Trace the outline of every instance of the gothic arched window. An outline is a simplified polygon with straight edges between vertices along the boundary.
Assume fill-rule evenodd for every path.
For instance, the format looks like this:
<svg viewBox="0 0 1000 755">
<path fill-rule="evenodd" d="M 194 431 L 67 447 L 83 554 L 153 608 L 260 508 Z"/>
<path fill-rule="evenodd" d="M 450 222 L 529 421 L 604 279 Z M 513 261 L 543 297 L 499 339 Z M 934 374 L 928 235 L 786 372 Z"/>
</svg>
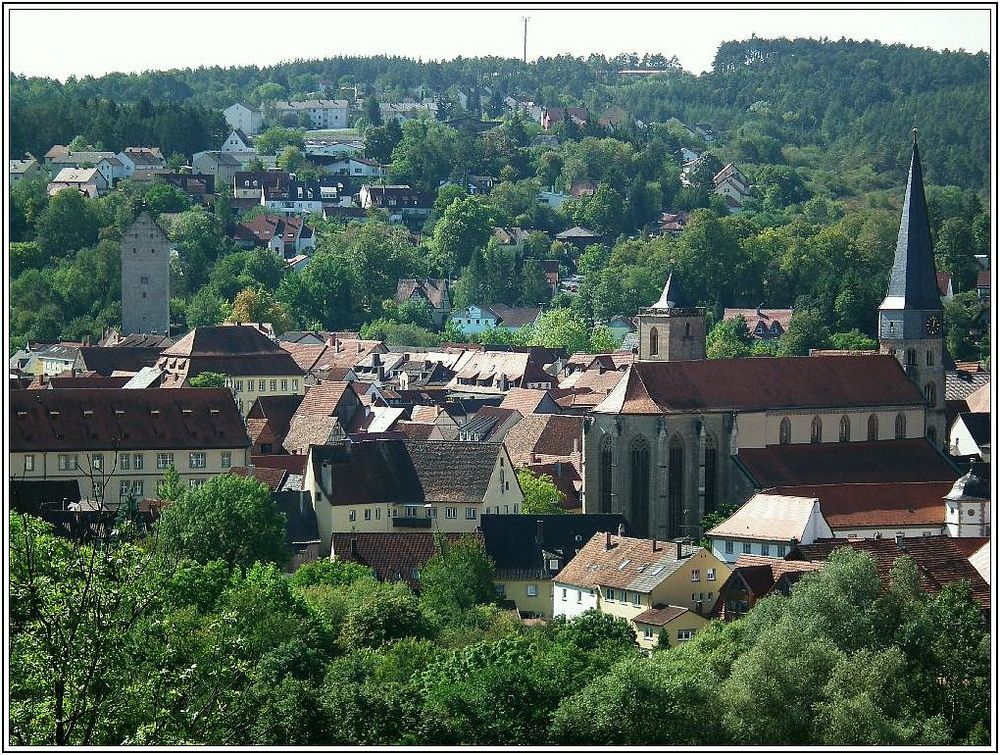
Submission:
<svg viewBox="0 0 1000 755">
<path fill-rule="evenodd" d="M 683 506 L 684 462 L 684 453 L 683 442 L 678 434 L 671 438 L 669 445 L 668 466 L 668 510 L 667 515 L 668 537 L 677 537 L 683 534 L 681 530 Z"/>
<path fill-rule="evenodd" d="M 839 442 L 850 442 L 850 418 L 846 415 L 842 415 L 840 422 Z"/>
<path fill-rule="evenodd" d="M 877 415 L 871 414 L 868 420 L 868 441 L 877 441 L 879 437 L 879 428 Z"/>
<path fill-rule="evenodd" d="M 926 366 L 933 366 L 935 361 L 934 356 L 934 352 L 929 349 L 926 353 Z"/>
<path fill-rule="evenodd" d="M 602 444 L 600 458 L 600 512 L 607 514 L 612 513 L 613 479 L 613 456 L 614 442 L 612 436 L 606 436 Z"/>
<path fill-rule="evenodd" d="M 690 338 L 691 336 L 691 323 L 689 322 L 685 322 L 685 330 L 684 337 L 686 338 Z"/>
<path fill-rule="evenodd" d="M 631 448 L 631 513 L 630 520 L 634 531 L 640 536 L 644 537 L 647 533 L 649 525 L 650 477 L 650 449 L 649 444 L 641 435 L 633 441 Z"/>
<path fill-rule="evenodd" d="M 818 416 L 814 416 L 811 423 L 810 443 L 822 443 L 822 419 Z"/>
<path fill-rule="evenodd" d="M 932 444 L 936 444 L 937 438 L 937 432 L 935 426 L 928 426 L 926 433 L 926 437 Z"/>
<path fill-rule="evenodd" d="M 936 386 L 932 383 L 928 383 L 924 389 L 924 394 L 927 401 L 930 406 L 936 406 Z"/>
<path fill-rule="evenodd" d="M 718 487 L 717 483 L 718 469 L 718 449 L 714 436 L 706 433 L 704 448 L 704 514 L 715 512 L 717 505 Z"/>
<path fill-rule="evenodd" d="M 912 348 L 908 348 L 906 352 L 906 366 L 916 366 L 916 350 Z"/>
<path fill-rule="evenodd" d="M 649 355 L 654 356 L 658 355 L 658 331 L 656 327 L 652 327 L 649 333 Z"/>
<path fill-rule="evenodd" d="M 905 417 L 902 413 L 898 413 L 895 419 L 895 440 L 904 439 L 906 436 L 906 421 Z"/>
<path fill-rule="evenodd" d="M 782 445 L 786 445 L 791 443 L 791 424 L 788 417 L 784 417 L 781 421 L 779 428 L 779 443 Z"/>
</svg>

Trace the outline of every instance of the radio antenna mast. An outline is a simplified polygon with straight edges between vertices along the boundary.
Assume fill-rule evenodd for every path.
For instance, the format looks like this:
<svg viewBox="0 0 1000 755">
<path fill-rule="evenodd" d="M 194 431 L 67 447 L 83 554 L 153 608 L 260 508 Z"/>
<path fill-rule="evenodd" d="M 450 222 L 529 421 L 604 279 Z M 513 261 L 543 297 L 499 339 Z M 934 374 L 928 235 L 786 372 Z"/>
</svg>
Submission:
<svg viewBox="0 0 1000 755">
<path fill-rule="evenodd" d="M 524 25 L 523 42 L 523 61 L 526 65 L 527 61 L 527 28 L 530 17 L 524 16 L 522 19 Z"/>
</svg>

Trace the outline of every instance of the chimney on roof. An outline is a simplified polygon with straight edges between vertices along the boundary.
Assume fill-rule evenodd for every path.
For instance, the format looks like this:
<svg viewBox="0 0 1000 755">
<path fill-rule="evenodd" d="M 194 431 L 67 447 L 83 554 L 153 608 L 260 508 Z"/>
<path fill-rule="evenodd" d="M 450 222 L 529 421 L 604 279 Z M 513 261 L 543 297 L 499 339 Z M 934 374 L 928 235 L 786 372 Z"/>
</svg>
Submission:
<svg viewBox="0 0 1000 755">
<path fill-rule="evenodd" d="M 606 541 L 605 550 L 607 551 L 611 550 L 612 546 L 612 536 L 611 532 L 606 532 Z"/>
<path fill-rule="evenodd" d="M 359 340 L 356 345 L 357 347 L 357 353 L 362 353 L 363 349 L 361 341 Z"/>
<path fill-rule="evenodd" d="M 543 544 L 544 540 L 544 523 L 542 519 L 536 519 L 536 534 L 535 539 L 536 543 L 539 547 Z"/>
<path fill-rule="evenodd" d="M 654 538 L 652 541 L 652 551 L 657 553 L 658 549 L 657 540 Z"/>
<path fill-rule="evenodd" d="M 683 555 L 682 554 L 682 543 L 679 539 L 674 542 L 675 546 L 675 559 L 678 560 L 682 559 Z"/>
<path fill-rule="evenodd" d="M 618 537 L 620 538 L 624 536 L 624 525 L 623 523 L 619 523 L 618 528 Z"/>
</svg>

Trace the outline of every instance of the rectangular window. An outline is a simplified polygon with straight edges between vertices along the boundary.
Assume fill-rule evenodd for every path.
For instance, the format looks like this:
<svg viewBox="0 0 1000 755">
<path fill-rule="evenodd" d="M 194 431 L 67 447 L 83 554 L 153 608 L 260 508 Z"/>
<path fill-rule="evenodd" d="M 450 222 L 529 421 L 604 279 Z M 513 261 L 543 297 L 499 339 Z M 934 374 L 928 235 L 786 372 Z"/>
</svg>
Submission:
<svg viewBox="0 0 1000 755">
<path fill-rule="evenodd" d="M 205 480 L 201 479 L 189 479 L 189 488 L 195 489 L 200 487 L 204 484 Z"/>
<path fill-rule="evenodd" d="M 136 470 L 140 470 L 144 468 L 144 458 L 142 454 L 136 453 L 132 456 L 133 468 Z"/>
<path fill-rule="evenodd" d="M 221 468 L 231 468 L 231 452 L 227 451 L 223 451 L 221 454 Z"/>
<path fill-rule="evenodd" d="M 281 390 L 283 391 L 287 391 L 288 389 L 288 380 L 286 379 L 282 379 L 281 382 Z"/>
<path fill-rule="evenodd" d="M 78 467 L 78 462 L 76 454 L 60 454 L 58 458 L 58 466 L 59 470 L 63 471 L 76 470 Z"/>
<path fill-rule="evenodd" d="M 272 393 L 277 391 L 277 379 L 271 379 L 269 382 L 269 389 Z"/>
<path fill-rule="evenodd" d="M 171 453 L 157 453 L 157 469 L 166 469 L 172 466 L 174 461 L 173 454 Z"/>
<path fill-rule="evenodd" d="M 606 593 L 606 601 L 611 602 L 615 601 L 615 590 L 612 588 L 607 588 Z"/>
<path fill-rule="evenodd" d="M 725 541 L 725 553 L 730 554 L 732 554 L 734 549 L 733 545 L 733 541 Z"/>
<path fill-rule="evenodd" d="M 562 602 L 567 600 L 567 588 L 562 588 L 561 591 L 561 598 Z"/>
<path fill-rule="evenodd" d="M 120 483 L 120 499 L 126 499 L 129 495 L 131 487 L 129 480 L 122 480 Z"/>
<path fill-rule="evenodd" d="M 266 381 L 264 380 L 259 380 L 258 383 L 258 391 L 263 393 L 266 389 Z"/>
<path fill-rule="evenodd" d="M 375 508 L 374 511 L 375 518 L 376 520 L 380 520 L 380 516 L 381 510 L 380 508 Z"/>
<path fill-rule="evenodd" d="M 445 512 L 445 519 L 453 519 L 457 518 L 457 507 L 446 507 Z"/>
<path fill-rule="evenodd" d="M 690 573 L 690 580 L 693 582 L 700 582 L 700 569 L 693 569 Z"/>
<path fill-rule="evenodd" d="M 349 521 L 351 522 L 355 522 L 356 520 L 356 511 L 352 509 L 352 510 L 349 511 Z"/>
<path fill-rule="evenodd" d="M 528 584 L 527 589 L 527 596 L 534 597 L 538 595 L 538 589 L 537 585 Z"/>
<path fill-rule="evenodd" d="M 235 391 L 238 392 L 242 392 L 243 390 L 243 381 L 238 379 L 235 383 Z"/>
<path fill-rule="evenodd" d="M 130 467 L 131 457 L 129 453 L 121 453 L 120 456 L 119 468 L 122 470 L 128 470 Z"/>
<path fill-rule="evenodd" d="M 94 481 L 93 486 L 93 497 L 97 500 L 101 500 L 103 496 L 104 490 L 104 483 L 101 481 Z"/>
<path fill-rule="evenodd" d="M 103 463 L 104 459 L 103 454 L 91 454 L 91 468 L 94 470 L 103 470 Z"/>
<path fill-rule="evenodd" d="M 366 508 L 364 511 L 364 518 L 367 522 L 371 520 L 371 510 Z"/>
<path fill-rule="evenodd" d="M 687 641 L 691 639 L 693 635 L 693 630 L 687 629 L 679 629 L 677 632 L 677 640 L 681 642 Z"/>
<path fill-rule="evenodd" d="M 637 592 L 633 592 L 632 597 L 632 606 L 641 606 L 641 594 Z"/>
<path fill-rule="evenodd" d="M 189 468 L 205 468 L 206 464 L 206 453 L 202 452 L 191 452 L 189 455 Z"/>
<path fill-rule="evenodd" d="M 770 545 L 767 543 L 763 543 L 761 546 L 761 555 L 766 556 L 770 556 Z"/>
<path fill-rule="evenodd" d="M 644 639 L 648 641 L 652 641 L 654 634 L 653 629 L 649 627 L 644 627 Z"/>
<path fill-rule="evenodd" d="M 577 603 L 582 603 L 582 590 L 577 590 Z"/>
<path fill-rule="evenodd" d="M 142 276 L 141 275 L 140 280 L 141 285 L 147 285 L 149 284 L 149 280 L 148 276 Z"/>
<path fill-rule="evenodd" d="M 142 480 L 133 481 L 132 489 L 133 493 L 137 498 L 142 496 L 144 491 L 144 484 Z"/>
<path fill-rule="evenodd" d="M 297 391 L 299 387 L 299 383 L 298 379 L 293 379 L 292 382 L 292 390 Z"/>
<path fill-rule="evenodd" d="M 474 507 L 467 507 L 466 509 L 465 518 L 471 520 L 476 519 L 477 515 L 477 509 Z"/>
<path fill-rule="evenodd" d="M 745 554 L 749 554 L 752 552 L 751 549 L 751 543 L 747 542 L 746 541 L 743 545 L 742 552 Z"/>
<path fill-rule="evenodd" d="M 24 471 L 34 471 L 34 454 L 27 454 L 24 458 Z"/>
<path fill-rule="evenodd" d="M 714 568 L 706 569 L 706 581 L 715 581 L 716 577 L 716 571 Z"/>
</svg>

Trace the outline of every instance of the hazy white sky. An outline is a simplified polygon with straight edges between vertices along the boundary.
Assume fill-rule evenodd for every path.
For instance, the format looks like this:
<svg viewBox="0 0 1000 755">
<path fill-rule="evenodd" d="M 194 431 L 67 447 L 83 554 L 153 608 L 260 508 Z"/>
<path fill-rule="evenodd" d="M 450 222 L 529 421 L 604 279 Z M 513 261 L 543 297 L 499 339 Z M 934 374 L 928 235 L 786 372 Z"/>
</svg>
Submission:
<svg viewBox="0 0 1000 755">
<path fill-rule="evenodd" d="M 685 69 L 698 73 L 709 68 L 719 43 L 751 36 L 872 39 L 938 49 L 990 50 L 992 21 L 989 8 L 978 6 L 905 7 L 868 5 L 816 8 L 705 6 L 691 9 L 628 7 L 574 9 L 514 6 L 509 9 L 405 9 L 375 6 L 360 10 L 309 6 L 302 9 L 204 6 L 197 8 L 9 8 L 9 59 L 12 72 L 60 78 L 146 70 L 221 65 L 270 64 L 290 59 L 351 55 L 393 54 L 427 60 L 489 55 L 522 56 L 522 16 L 528 15 L 528 58 L 566 53 L 577 55 L 626 53 L 676 55 Z"/>
</svg>

